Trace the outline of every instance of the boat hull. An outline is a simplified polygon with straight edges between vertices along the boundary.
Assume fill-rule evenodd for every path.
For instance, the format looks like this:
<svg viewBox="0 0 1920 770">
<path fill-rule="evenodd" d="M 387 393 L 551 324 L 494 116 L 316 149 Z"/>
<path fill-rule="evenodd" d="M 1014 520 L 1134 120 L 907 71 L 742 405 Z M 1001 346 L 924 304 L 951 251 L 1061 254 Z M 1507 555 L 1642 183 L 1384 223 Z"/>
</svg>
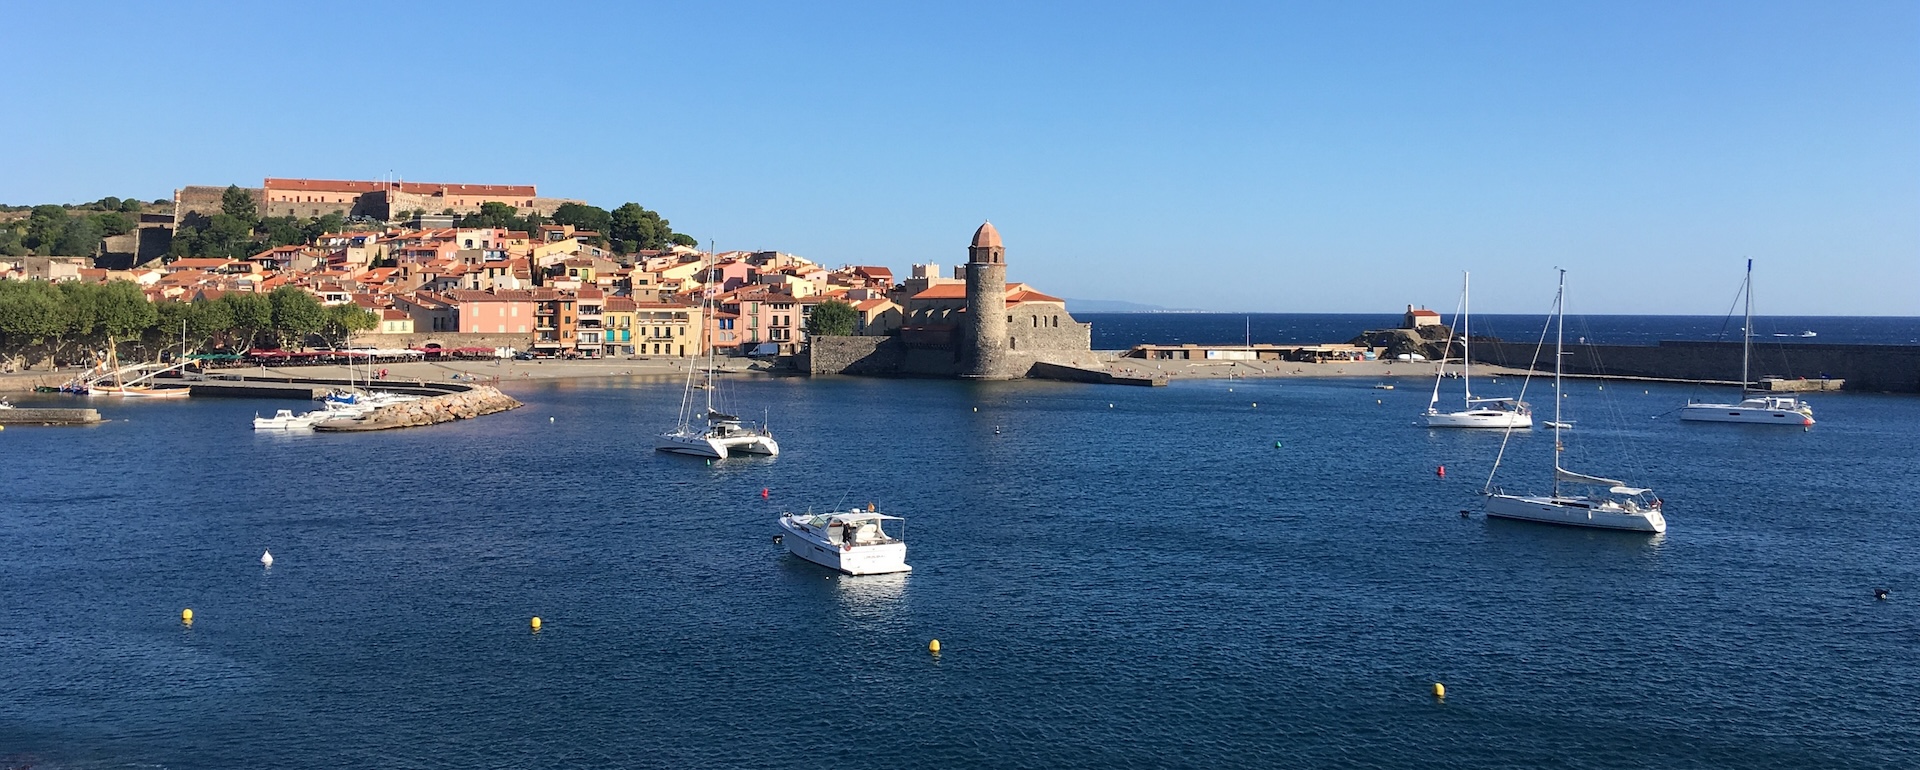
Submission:
<svg viewBox="0 0 1920 770">
<path fill-rule="evenodd" d="M 1691 404 L 1682 408 L 1679 416 L 1681 420 L 1799 426 L 1811 426 L 1816 422 L 1811 416 L 1799 411 L 1750 407 L 1741 405 L 1709 404 Z"/>
<path fill-rule="evenodd" d="M 906 544 L 902 542 L 862 545 L 844 548 L 820 539 L 814 534 L 792 524 L 789 518 L 783 517 L 778 524 L 783 543 L 790 553 L 808 561 L 850 575 L 867 575 L 911 572 L 912 566 L 905 564 Z"/>
<path fill-rule="evenodd" d="M 728 447 L 712 439 L 698 435 L 685 436 L 669 434 L 660 437 L 656 444 L 656 450 L 661 452 L 714 459 L 726 459 L 729 455 Z"/>
<path fill-rule="evenodd" d="M 1490 517 L 1572 526 L 1652 533 L 1665 532 L 1666 524 L 1663 514 L 1657 509 L 1630 510 L 1616 505 L 1598 506 L 1574 499 L 1541 496 L 1490 495 L 1484 511 Z"/>
<path fill-rule="evenodd" d="M 1424 416 L 1426 426 L 1432 428 L 1474 428 L 1487 429 L 1532 428 L 1533 422 L 1530 415 L 1498 410 L 1472 410 L 1463 412 L 1445 413 L 1430 412 Z"/>
</svg>

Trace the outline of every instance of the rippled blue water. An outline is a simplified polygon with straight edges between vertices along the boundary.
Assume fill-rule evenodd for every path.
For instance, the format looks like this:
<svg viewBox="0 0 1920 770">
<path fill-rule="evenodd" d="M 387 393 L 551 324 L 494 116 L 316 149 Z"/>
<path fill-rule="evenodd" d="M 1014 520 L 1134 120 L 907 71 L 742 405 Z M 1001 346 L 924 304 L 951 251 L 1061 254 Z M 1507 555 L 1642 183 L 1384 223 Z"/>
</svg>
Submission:
<svg viewBox="0 0 1920 770">
<path fill-rule="evenodd" d="M 1427 390 L 1412 378 L 1385 392 L 1359 381 L 1184 382 L 1157 389 L 839 379 L 742 381 L 738 401 L 769 407 L 786 455 L 716 464 L 654 454 L 646 436 L 672 420 L 678 383 L 632 380 L 519 385 L 526 409 L 471 422 L 367 435 L 254 436 L 246 419 L 276 402 L 207 400 L 104 406 L 115 422 L 90 429 L 8 428 L 0 436 L 8 476 L 0 494 L 0 766 L 57 767 L 1230 767 L 1901 767 L 1920 763 L 1920 588 L 1913 501 L 1920 498 L 1920 399 L 1850 394 L 1817 397 L 1822 424 L 1810 431 L 1649 420 L 1685 400 L 1685 389 L 1570 386 L 1569 465 L 1651 484 L 1668 500 L 1671 531 L 1658 538 L 1468 518 L 1500 435 L 1413 428 Z M 769 538 L 778 511 L 872 502 L 909 518 L 911 576 L 843 579 L 785 555 Z M 1548 438 L 1517 436 L 1500 481 L 1510 490 L 1538 488 Z"/>
</svg>

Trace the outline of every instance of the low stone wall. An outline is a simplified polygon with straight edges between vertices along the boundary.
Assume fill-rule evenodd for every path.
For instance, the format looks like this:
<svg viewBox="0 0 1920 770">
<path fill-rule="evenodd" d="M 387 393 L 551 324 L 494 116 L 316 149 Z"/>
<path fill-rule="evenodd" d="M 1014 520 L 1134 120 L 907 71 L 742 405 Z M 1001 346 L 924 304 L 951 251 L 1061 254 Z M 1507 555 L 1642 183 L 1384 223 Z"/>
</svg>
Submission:
<svg viewBox="0 0 1920 770">
<path fill-rule="evenodd" d="M 103 419 L 95 408 L 14 408 L 0 410 L 0 425 L 78 425 L 100 423 Z"/>
<path fill-rule="evenodd" d="M 355 431 L 378 430 L 422 426 L 473 418 L 517 408 L 524 404 L 491 387 L 478 386 L 464 392 L 454 393 L 381 407 L 361 418 L 330 420 L 314 425 L 316 431 Z"/>
<path fill-rule="evenodd" d="M 1911 393 L 1920 392 L 1920 346 L 1765 342 L 1753 346 L 1752 379 L 1772 375 L 1790 379 L 1827 377 L 1844 380 L 1846 390 Z M 1742 344 L 1735 342 L 1664 341 L 1652 346 L 1566 344 L 1565 370 L 1572 374 L 1630 376 L 1685 380 L 1739 381 Z M 1534 342 L 1486 342 L 1476 339 L 1472 352 L 1476 362 L 1523 368 L 1534 360 L 1536 348 Z M 1553 358 L 1550 340 L 1538 365 L 1550 372 Z"/>
<path fill-rule="evenodd" d="M 806 369 L 811 375 L 842 374 L 880 376 L 898 375 L 904 350 L 896 337 L 848 336 L 816 336 L 809 341 Z"/>
</svg>

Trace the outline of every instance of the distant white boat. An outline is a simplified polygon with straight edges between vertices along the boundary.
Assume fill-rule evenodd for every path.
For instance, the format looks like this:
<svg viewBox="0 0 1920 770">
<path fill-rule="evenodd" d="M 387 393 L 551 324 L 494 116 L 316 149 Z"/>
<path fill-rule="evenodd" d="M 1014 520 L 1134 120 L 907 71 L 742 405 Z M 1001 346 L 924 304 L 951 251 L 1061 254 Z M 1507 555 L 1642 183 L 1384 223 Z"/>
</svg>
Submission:
<svg viewBox="0 0 1920 770">
<path fill-rule="evenodd" d="M 1749 393 L 1750 378 L 1752 299 L 1751 293 L 1752 261 L 1749 258 L 1742 292 L 1746 297 L 1745 308 L 1746 321 L 1743 330 L 1741 385 L 1743 399 L 1735 404 L 1711 403 L 1689 403 L 1680 410 L 1680 420 L 1770 424 L 1808 427 L 1815 424 L 1812 407 L 1794 397 Z M 1810 330 L 1801 336 L 1814 335 Z"/>
<path fill-rule="evenodd" d="M 882 574 L 912 571 L 905 562 L 904 519 L 871 511 L 851 510 L 828 514 L 790 514 L 782 516 L 778 522 L 782 542 L 791 553 L 814 563 L 852 575 Z"/>
<path fill-rule="evenodd" d="M 1489 428 L 1494 429 L 1531 428 L 1533 423 L 1528 405 L 1515 399 L 1503 398 L 1475 398 L 1471 391 L 1470 360 L 1470 274 L 1463 273 L 1463 288 L 1460 312 L 1458 316 L 1462 346 L 1461 366 L 1458 377 L 1463 381 L 1464 401 L 1462 411 L 1442 412 L 1439 407 L 1439 392 L 1442 381 L 1450 378 L 1446 366 L 1446 356 L 1443 352 L 1428 410 L 1423 416 L 1428 428 Z"/>
<path fill-rule="evenodd" d="M 257 431 L 285 431 L 308 430 L 327 413 L 319 410 L 303 415 L 297 415 L 291 409 L 280 409 L 271 417 L 256 416 L 253 421 L 253 428 Z"/>
<path fill-rule="evenodd" d="M 1661 501 L 1648 489 L 1626 486 L 1622 481 L 1570 471 L 1560 466 L 1564 448 L 1560 440 L 1562 400 L 1560 396 L 1563 353 L 1565 278 L 1563 269 L 1560 273 L 1560 289 L 1556 299 L 1555 398 L 1554 419 L 1546 424 L 1554 427 L 1552 492 L 1545 495 L 1509 495 L 1494 489 L 1490 474 L 1485 514 L 1492 517 L 1586 527 L 1659 533 L 1666 529 Z M 1562 484 L 1577 485 L 1594 491 L 1583 494 L 1562 494 Z M 1499 463 L 1497 459 L 1493 473 L 1497 474 Z"/>
<path fill-rule="evenodd" d="M 1806 330 L 1808 331 L 1803 331 L 1800 335 L 1800 337 L 1807 338 L 1817 337 L 1818 333 L 1811 330 Z"/>
</svg>

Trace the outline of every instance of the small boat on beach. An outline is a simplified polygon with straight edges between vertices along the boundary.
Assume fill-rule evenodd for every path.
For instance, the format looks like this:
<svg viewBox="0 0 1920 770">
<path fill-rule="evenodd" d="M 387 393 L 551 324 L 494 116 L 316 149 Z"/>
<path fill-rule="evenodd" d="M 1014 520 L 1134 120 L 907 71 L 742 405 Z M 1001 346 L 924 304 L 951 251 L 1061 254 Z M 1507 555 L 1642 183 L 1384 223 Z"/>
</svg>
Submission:
<svg viewBox="0 0 1920 770">
<path fill-rule="evenodd" d="M 778 520 L 779 537 L 789 552 L 814 563 L 851 575 L 864 575 L 909 572 L 913 568 L 905 563 L 904 519 L 871 511 L 850 510 L 827 514 L 786 514 Z"/>
</svg>

